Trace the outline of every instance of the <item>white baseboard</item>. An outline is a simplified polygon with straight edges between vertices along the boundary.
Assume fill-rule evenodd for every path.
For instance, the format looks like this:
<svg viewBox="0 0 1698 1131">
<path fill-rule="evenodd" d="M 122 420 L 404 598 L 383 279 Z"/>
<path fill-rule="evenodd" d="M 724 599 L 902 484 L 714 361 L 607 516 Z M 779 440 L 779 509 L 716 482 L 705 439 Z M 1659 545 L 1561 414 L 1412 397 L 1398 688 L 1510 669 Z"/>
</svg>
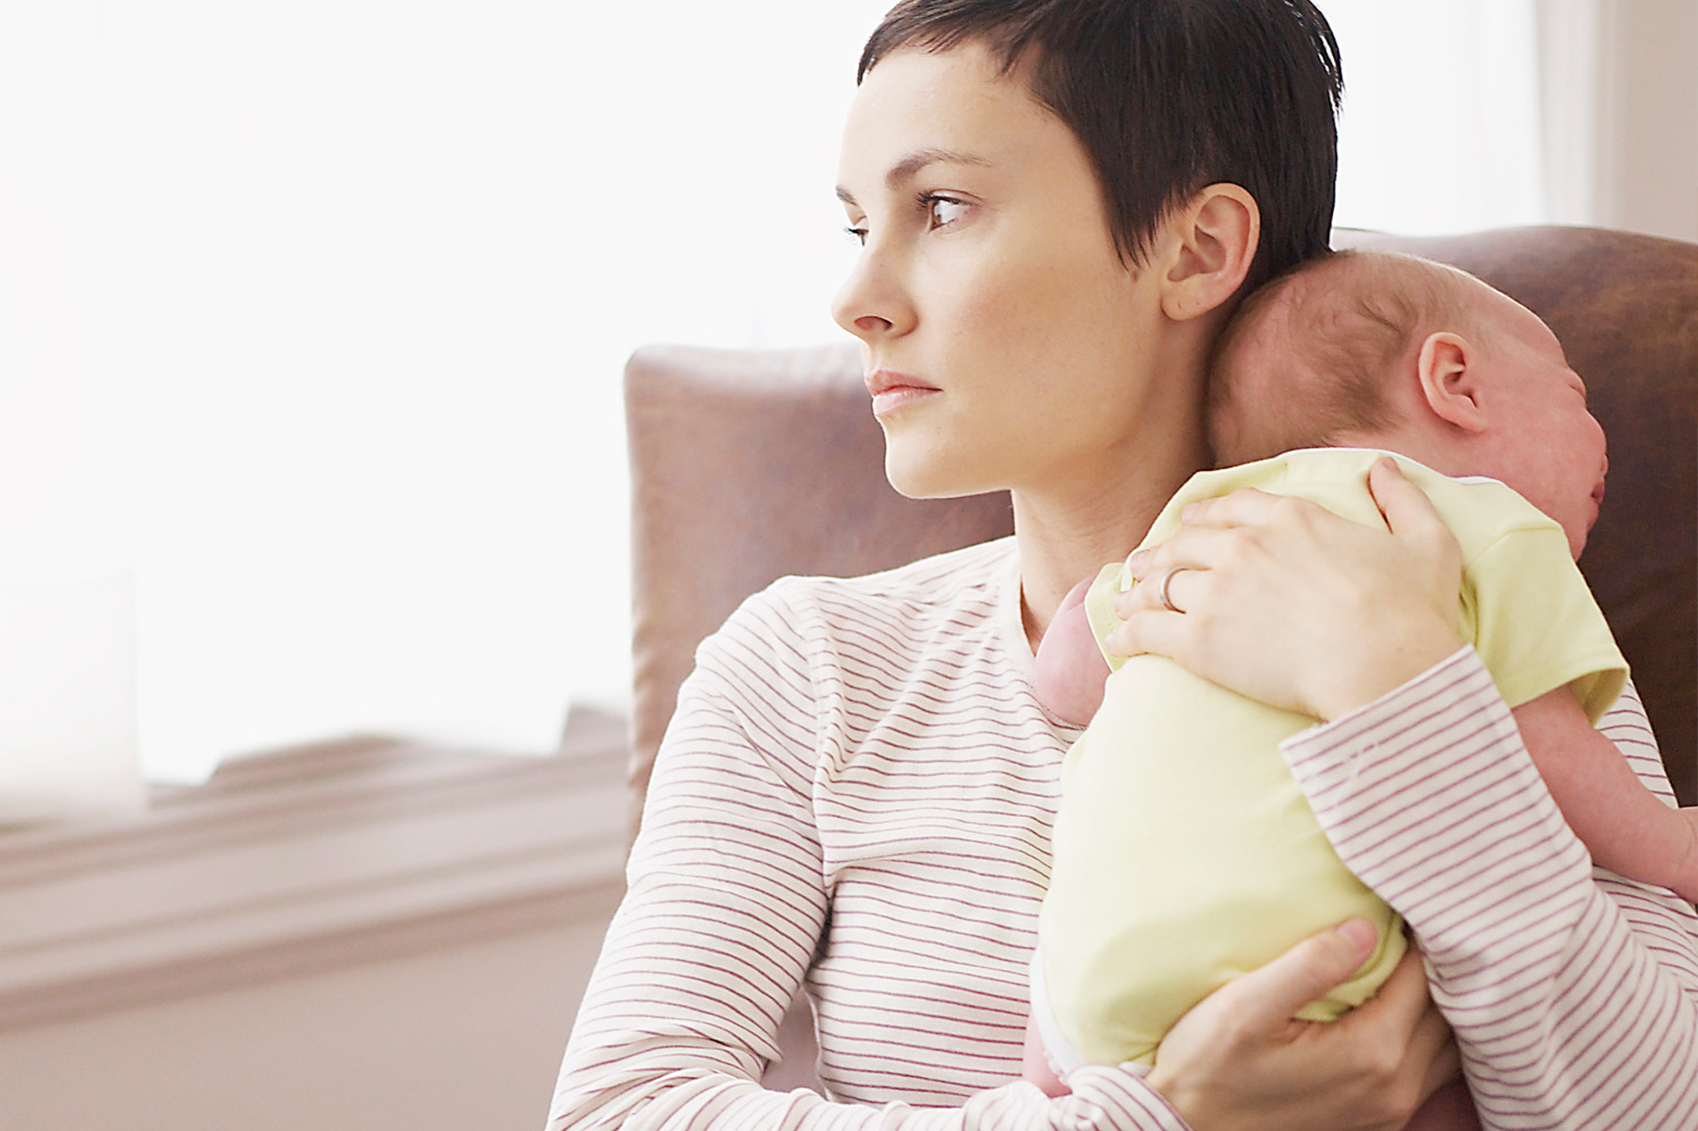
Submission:
<svg viewBox="0 0 1698 1131">
<path fill-rule="evenodd" d="M 145 817 L 104 825 L 0 832 L 0 1030 L 485 937 L 608 914 L 620 894 L 625 847 L 625 723 L 611 716 L 575 716 L 560 753 L 550 758 L 520 758 L 440 750 L 386 739 L 355 739 L 244 759 L 224 767 L 205 786 L 160 790 Z"/>
</svg>

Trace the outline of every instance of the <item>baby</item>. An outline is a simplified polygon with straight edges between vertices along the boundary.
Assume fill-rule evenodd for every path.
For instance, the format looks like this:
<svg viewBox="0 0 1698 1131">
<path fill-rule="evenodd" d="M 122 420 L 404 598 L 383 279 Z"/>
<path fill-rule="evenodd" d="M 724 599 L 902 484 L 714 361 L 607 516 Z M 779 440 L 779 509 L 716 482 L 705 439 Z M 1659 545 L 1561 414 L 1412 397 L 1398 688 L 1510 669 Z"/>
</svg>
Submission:
<svg viewBox="0 0 1698 1131">
<path fill-rule="evenodd" d="M 1458 537 L 1464 560 L 1459 626 L 1493 675 L 1558 806 L 1599 865 L 1698 901 L 1698 809 L 1671 809 L 1646 790 L 1594 723 L 1623 688 L 1627 667 L 1575 564 L 1598 512 L 1607 464 L 1604 437 L 1554 336 L 1533 313 L 1464 272 L 1410 256 L 1344 251 L 1304 265 L 1253 294 L 1222 336 L 1211 377 L 1209 421 L 1216 457 L 1237 466 L 1194 476 L 1164 509 L 1143 544 L 1156 546 L 1177 531 L 1186 504 L 1244 487 L 1304 497 L 1366 524 L 1385 526 L 1365 484 L 1369 467 L 1390 450 Z M 1232 694 L 1159 656 L 1111 657 L 1101 643 L 1117 624 L 1113 600 L 1131 581 L 1117 562 L 1070 594 L 1038 649 L 1037 693 L 1054 716 L 1088 727 L 1063 764 L 1063 800 L 1032 975 L 1034 1033 L 1026 1075 L 1055 1092 L 1054 1075 L 1086 1062 L 1150 1064 L 1165 1030 L 1211 990 L 1333 924 L 1359 916 L 1380 928 L 1380 948 L 1354 979 L 1298 1015 L 1328 1021 L 1370 997 L 1404 952 L 1400 920 L 1337 860 L 1277 750 L 1279 742 L 1315 722 Z"/>
</svg>

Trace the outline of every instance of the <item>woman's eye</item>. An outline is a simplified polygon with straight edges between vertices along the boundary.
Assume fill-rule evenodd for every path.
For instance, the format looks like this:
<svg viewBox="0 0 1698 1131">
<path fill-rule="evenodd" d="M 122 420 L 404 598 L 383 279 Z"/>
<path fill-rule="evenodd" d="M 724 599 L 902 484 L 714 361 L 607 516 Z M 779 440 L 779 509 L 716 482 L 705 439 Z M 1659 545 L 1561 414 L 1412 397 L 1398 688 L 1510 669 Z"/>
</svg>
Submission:
<svg viewBox="0 0 1698 1131">
<path fill-rule="evenodd" d="M 845 234 L 855 239 L 860 245 L 865 246 L 868 233 L 867 229 L 863 227 L 848 226 L 844 228 Z"/>
<path fill-rule="evenodd" d="M 960 219 L 965 213 L 968 207 L 964 202 L 941 196 L 928 196 L 927 200 L 930 220 L 930 226 L 934 229 L 943 227 Z"/>
</svg>

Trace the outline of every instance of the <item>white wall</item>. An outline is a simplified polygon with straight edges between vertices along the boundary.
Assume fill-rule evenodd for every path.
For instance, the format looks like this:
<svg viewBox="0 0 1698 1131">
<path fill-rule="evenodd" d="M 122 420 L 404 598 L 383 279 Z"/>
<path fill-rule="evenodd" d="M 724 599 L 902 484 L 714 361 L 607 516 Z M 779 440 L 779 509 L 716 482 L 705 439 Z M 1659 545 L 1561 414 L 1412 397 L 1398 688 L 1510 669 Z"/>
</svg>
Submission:
<svg viewBox="0 0 1698 1131">
<path fill-rule="evenodd" d="M 61 1131 L 75 1127 L 162 1131 L 541 1131 L 565 1039 L 605 926 L 603 906 L 582 921 L 517 935 L 54 1024 L 0 1033 L 0 1123 L 9 1131 Z"/>
<path fill-rule="evenodd" d="M 0 1128 L 10 1131 L 95 1127 L 140 1131 L 540 1131 L 576 1004 L 621 891 L 626 839 L 623 719 L 579 714 L 560 756 L 521 760 L 371 741 L 333 744 L 232 763 L 202 787 L 158 791 L 151 811 L 136 820 L 14 830 L 0 837 Z"/>
<path fill-rule="evenodd" d="M 1698 0 L 1621 0 L 1602 4 L 1599 42 L 1603 120 L 1597 159 L 1592 168 L 1598 189 L 1594 223 L 1698 242 Z"/>
</svg>

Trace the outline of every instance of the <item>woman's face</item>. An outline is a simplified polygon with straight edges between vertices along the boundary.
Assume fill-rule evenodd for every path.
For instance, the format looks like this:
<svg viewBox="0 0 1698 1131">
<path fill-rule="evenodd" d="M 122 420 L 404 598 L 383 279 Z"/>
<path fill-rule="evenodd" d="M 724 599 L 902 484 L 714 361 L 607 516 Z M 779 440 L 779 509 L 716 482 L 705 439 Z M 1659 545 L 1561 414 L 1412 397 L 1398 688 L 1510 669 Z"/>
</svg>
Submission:
<svg viewBox="0 0 1698 1131">
<path fill-rule="evenodd" d="M 881 60 L 865 78 L 850 112 L 841 155 L 839 194 L 864 249 L 834 303 L 834 318 L 863 342 L 869 391 L 887 439 L 887 472 L 894 487 L 910 496 L 951 496 L 994 489 L 1085 491 L 1125 474 L 1136 463 L 1134 434 L 1151 387 L 1159 304 L 1150 276 L 1122 265 L 1112 241 L 1100 189 L 1086 153 L 1070 129 L 1032 98 L 1019 71 L 1002 78 L 990 53 L 972 44 L 936 54 L 904 49 Z"/>
</svg>

